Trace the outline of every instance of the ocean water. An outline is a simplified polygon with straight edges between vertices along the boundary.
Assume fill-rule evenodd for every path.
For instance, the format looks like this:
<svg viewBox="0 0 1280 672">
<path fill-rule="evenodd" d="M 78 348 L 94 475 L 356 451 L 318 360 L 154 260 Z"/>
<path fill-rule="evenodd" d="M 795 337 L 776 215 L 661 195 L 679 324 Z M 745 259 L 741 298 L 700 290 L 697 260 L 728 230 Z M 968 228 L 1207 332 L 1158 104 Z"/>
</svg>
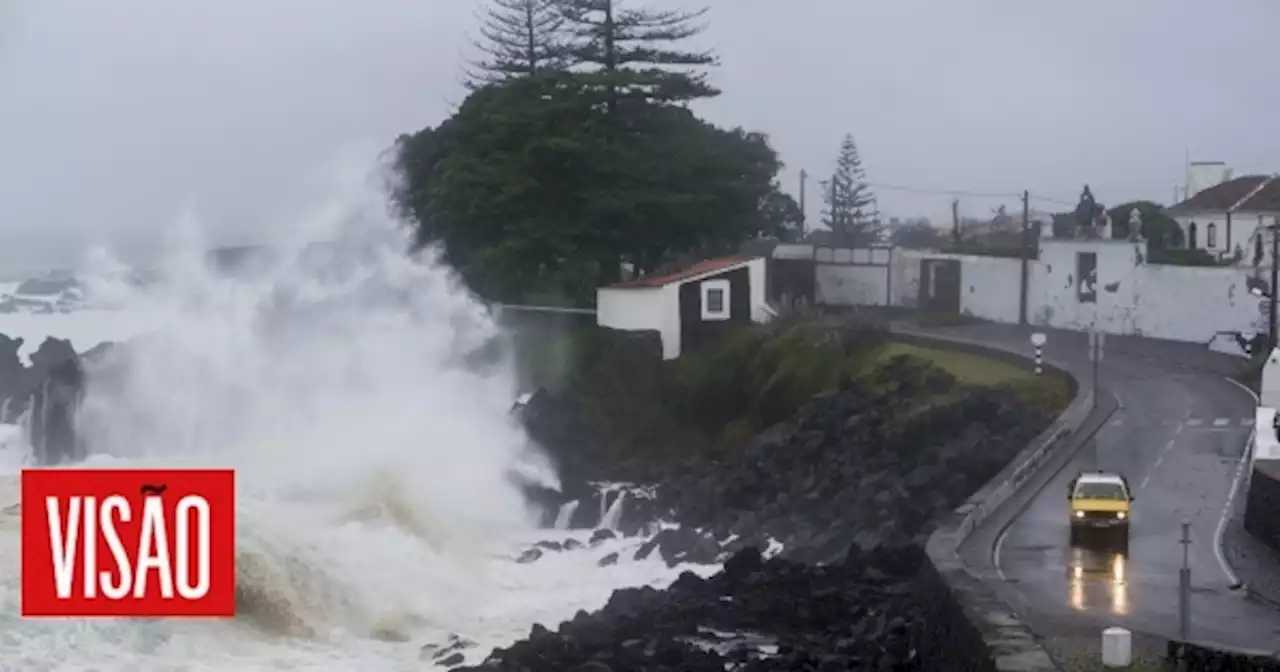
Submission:
<svg viewBox="0 0 1280 672">
<path fill-rule="evenodd" d="M 123 281 L 127 269 L 100 250 L 83 264 L 90 305 L 67 314 L 0 313 L 0 333 L 27 338 L 26 355 L 46 336 L 68 338 L 82 352 L 105 340 L 136 339 L 93 380 L 77 423 L 91 450 L 90 466 L 234 466 L 238 471 L 237 587 L 239 614 L 235 620 L 20 619 L 18 473 L 26 453 L 15 427 L 0 425 L 0 670 L 435 670 L 419 650 L 457 635 L 479 644 L 466 652 L 470 663 L 526 635 L 535 621 L 552 628 L 579 610 L 601 608 L 615 587 L 667 584 L 688 568 L 705 575 L 716 567 L 666 567 L 659 559 L 630 560 L 641 539 L 615 540 L 578 551 L 551 553 L 528 565 L 513 560 L 534 541 L 570 537 L 570 532 L 538 530 L 508 473 L 554 485 L 556 476 L 509 416 L 516 381 L 509 368 L 469 369 L 464 357 L 496 332 L 486 312 L 430 256 L 414 260 L 403 254 L 405 240 L 374 198 L 327 209 L 323 226 L 298 227 L 279 244 L 285 253 L 265 270 L 233 279 L 204 268 L 197 226 L 184 226 L 159 270 L 161 281 L 142 289 Z M 342 252 L 318 260 L 302 242 L 332 240 Z M 597 568 L 600 557 L 621 551 L 619 565 Z"/>
</svg>

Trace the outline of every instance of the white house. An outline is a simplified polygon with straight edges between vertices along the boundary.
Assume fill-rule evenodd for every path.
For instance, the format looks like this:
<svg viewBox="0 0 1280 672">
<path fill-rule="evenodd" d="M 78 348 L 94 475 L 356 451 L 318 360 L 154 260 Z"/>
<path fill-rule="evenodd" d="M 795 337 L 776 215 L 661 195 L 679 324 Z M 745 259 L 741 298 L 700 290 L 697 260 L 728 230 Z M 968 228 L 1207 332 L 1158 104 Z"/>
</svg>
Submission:
<svg viewBox="0 0 1280 672">
<path fill-rule="evenodd" d="M 766 259 L 734 256 L 701 261 L 674 272 L 646 276 L 597 289 L 597 324 L 602 327 L 631 331 L 656 330 L 661 336 L 664 360 L 675 359 L 683 351 L 706 343 L 727 326 L 735 323 L 768 321 L 774 314 L 766 299 Z"/>
<path fill-rule="evenodd" d="M 1280 223 L 1280 175 L 1248 175 L 1234 178 L 1204 189 L 1170 208 L 1167 212 L 1179 223 L 1184 235 L 1185 246 L 1190 249 L 1203 249 L 1219 258 L 1227 258 L 1239 253 L 1241 265 L 1251 266 L 1260 264 L 1271 257 L 1265 228 Z"/>
</svg>

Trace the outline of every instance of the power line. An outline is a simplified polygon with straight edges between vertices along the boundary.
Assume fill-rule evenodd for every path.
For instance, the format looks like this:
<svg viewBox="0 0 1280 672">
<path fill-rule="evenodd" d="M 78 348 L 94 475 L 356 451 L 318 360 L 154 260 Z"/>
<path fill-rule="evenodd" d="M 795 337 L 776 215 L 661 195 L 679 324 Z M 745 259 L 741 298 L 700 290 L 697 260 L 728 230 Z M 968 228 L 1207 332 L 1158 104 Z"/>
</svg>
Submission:
<svg viewBox="0 0 1280 672">
<path fill-rule="evenodd" d="M 867 183 L 867 185 L 876 188 L 910 192 L 914 193 L 991 198 L 1020 198 L 1022 194 L 1002 193 L 991 193 L 977 192 L 965 190 L 947 189 L 934 189 L 878 183 Z"/>
<path fill-rule="evenodd" d="M 904 192 L 937 195 L 960 196 L 979 198 L 996 198 L 1021 199 L 1023 195 L 1019 193 L 1008 193 L 982 192 L 959 189 L 936 189 L 879 183 L 865 183 L 870 187 Z M 1075 204 L 1067 201 L 1031 194 L 1031 200 L 1065 206 L 1074 207 Z"/>
</svg>

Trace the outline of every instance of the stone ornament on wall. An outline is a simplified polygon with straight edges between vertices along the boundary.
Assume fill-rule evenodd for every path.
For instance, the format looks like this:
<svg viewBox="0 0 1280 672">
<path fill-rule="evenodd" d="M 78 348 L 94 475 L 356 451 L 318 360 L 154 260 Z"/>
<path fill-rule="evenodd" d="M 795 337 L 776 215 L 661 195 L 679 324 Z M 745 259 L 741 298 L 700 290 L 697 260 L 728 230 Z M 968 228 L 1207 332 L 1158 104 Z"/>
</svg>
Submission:
<svg viewBox="0 0 1280 672">
<path fill-rule="evenodd" d="M 1141 229 L 1143 221 L 1140 210 L 1136 206 L 1129 212 L 1129 223 L 1128 240 L 1138 242 L 1143 240 Z"/>
</svg>

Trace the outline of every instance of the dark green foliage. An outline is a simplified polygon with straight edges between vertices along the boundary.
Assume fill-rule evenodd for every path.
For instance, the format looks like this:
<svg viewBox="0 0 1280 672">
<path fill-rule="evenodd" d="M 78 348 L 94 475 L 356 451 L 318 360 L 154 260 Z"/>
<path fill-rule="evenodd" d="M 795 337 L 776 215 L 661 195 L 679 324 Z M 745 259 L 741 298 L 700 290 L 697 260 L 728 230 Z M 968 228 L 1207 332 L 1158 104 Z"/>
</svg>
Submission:
<svg viewBox="0 0 1280 672">
<path fill-rule="evenodd" d="M 838 236 L 844 245 L 865 245 L 878 241 L 881 226 L 874 196 L 866 182 L 866 177 L 857 147 L 851 134 L 847 134 L 843 139 L 837 159 L 836 168 L 830 180 L 822 182 L 825 208 L 822 212 L 822 223 Z"/>
<path fill-rule="evenodd" d="M 820 393 L 834 391 L 856 374 L 865 363 L 857 357 L 870 353 L 887 338 L 884 331 L 868 326 L 831 326 L 803 312 L 763 327 L 744 327 L 725 336 L 715 347 L 703 352 L 689 354 L 670 364 L 670 381 L 667 387 L 674 409 L 705 432 L 715 435 L 739 420 L 746 420 L 751 426 L 738 428 L 746 435 L 787 418 L 801 405 Z"/>
<path fill-rule="evenodd" d="M 560 70 L 568 63 L 563 31 L 565 21 L 557 0 L 490 0 L 491 5 L 484 14 L 480 31 L 482 39 L 475 46 L 485 55 L 482 60 L 473 64 L 468 83 L 473 88 L 504 81 L 514 77 L 534 75 L 550 70 Z"/>
<path fill-rule="evenodd" d="M 593 303 L 595 287 L 621 279 L 624 265 L 641 274 L 681 260 L 736 252 L 744 242 L 761 238 L 789 241 L 797 236 L 803 219 L 796 201 L 782 192 L 775 178 L 782 166 L 765 135 L 740 129 L 720 129 L 700 119 L 680 103 L 717 94 L 702 70 L 717 63 L 713 54 L 680 46 L 703 30 L 696 22 L 705 13 L 630 8 L 621 0 L 495 0 L 484 19 L 479 46 L 486 56 L 472 76 L 472 93 L 444 123 L 398 139 L 395 149 L 399 178 L 393 200 L 413 228 L 418 246 L 436 246 L 474 292 L 489 300 L 520 303 L 535 294 L 550 294 L 579 305 Z"/>
<path fill-rule="evenodd" d="M 696 11 L 631 9 L 621 0 L 556 0 L 566 21 L 568 53 L 576 71 L 594 74 L 593 80 L 608 91 L 610 109 L 621 99 L 634 99 L 667 103 L 681 102 L 718 95 L 719 91 L 708 83 L 705 73 L 698 70 L 718 64 L 712 52 L 680 49 L 679 45 L 702 32 L 704 27 L 694 23 L 706 14 L 706 8 Z"/>
<path fill-rule="evenodd" d="M 1124 203 L 1108 210 L 1113 226 L 1115 238 L 1127 238 L 1129 234 L 1129 222 L 1132 210 L 1137 208 L 1141 216 L 1141 235 L 1149 242 L 1151 250 L 1181 248 L 1185 243 L 1183 232 L 1176 220 L 1167 214 L 1162 206 L 1150 201 L 1139 200 Z"/>
<path fill-rule="evenodd" d="M 439 126 L 400 138 L 397 149 L 402 180 L 395 200 L 414 225 L 419 245 L 440 244 L 445 258 L 474 290 L 488 299 L 517 300 L 531 292 L 546 290 L 586 302 L 598 284 L 616 279 L 623 260 L 646 272 L 674 257 L 730 253 L 748 238 L 784 234 L 797 218 L 789 200 L 780 194 L 774 177 L 782 165 L 763 134 L 715 128 L 681 107 L 627 100 L 611 115 L 604 110 L 609 93 L 596 86 L 593 76 L 550 72 L 481 88 L 466 99 L 456 114 Z"/>
</svg>

